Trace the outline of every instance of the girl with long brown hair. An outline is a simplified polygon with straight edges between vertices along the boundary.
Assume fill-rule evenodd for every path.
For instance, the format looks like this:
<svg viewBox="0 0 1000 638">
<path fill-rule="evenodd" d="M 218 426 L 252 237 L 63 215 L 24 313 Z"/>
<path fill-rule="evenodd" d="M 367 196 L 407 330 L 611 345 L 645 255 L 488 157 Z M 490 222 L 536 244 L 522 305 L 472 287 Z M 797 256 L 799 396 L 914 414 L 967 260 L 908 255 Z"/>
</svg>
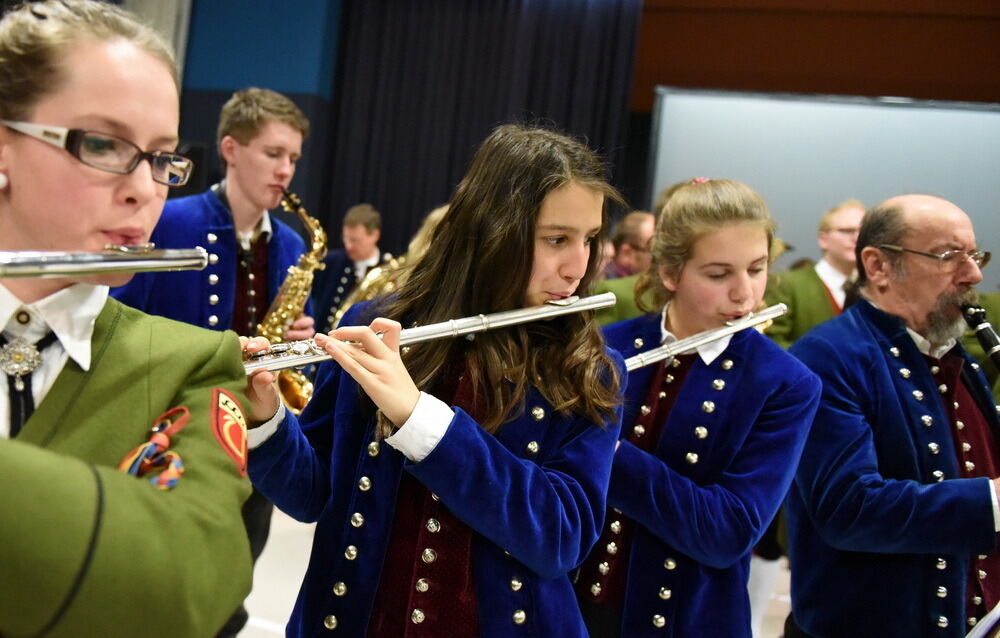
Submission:
<svg viewBox="0 0 1000 638">
<path fill-rule="evenodd" d="M 599 533 L 611 459 L 618 433 L 621 358 L 607 350 L 588 312 L 481 333 L 474 339 L 437 340 L 399 351 L 400 323 L 416 325 L 531 306 L 585 292 L 597 268 L 608 199 L 618 199 L 595 155 L 582 144 L 551 131 L 507 124 L 493 131 L 475 155 L 423 257 L 411 266 L 403 285 L 393 296 L 351 308 L 338 330 L 316 339 L 336 360 L 319 369 L 316 394 L 300 420 L 279 414 L 251 435 L 251 478 L 279 507 L 299 519 L 318 522 L 310 565 L 288 628 L 289 636 L 313 635 L 325 627 L 352 636 L 586 636 L 568 574 L 584 558 Z M 277 410 L 266 372 L 254 379 L 259 421 Z"/>
</svg>

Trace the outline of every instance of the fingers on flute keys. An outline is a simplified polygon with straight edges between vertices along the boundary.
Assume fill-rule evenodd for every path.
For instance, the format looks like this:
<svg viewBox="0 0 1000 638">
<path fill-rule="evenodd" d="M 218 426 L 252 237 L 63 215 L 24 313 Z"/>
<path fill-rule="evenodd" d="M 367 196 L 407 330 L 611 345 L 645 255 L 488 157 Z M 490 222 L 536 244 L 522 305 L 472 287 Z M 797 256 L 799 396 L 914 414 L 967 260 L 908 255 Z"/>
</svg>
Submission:
<svg viewBox="0 0 1000 638">
<path fill-rule="evenodd" d="M 276 381 L 276 375 L 268 370 L 260 369 L 251 374 L 248 378 L 246 393 L 251 402 L 250 415 L 251 426 L 259 425 L 274 416 L 278 409 L 280 402 Z M 263 337 L 248 338 L 240 336 L 240 343 L 245 359 L 253 354 L 270 350 L 270 343 Z"/>
<path fill-rule="evenodd" d="M 392 422 L 399 426 L 408 419 L 419 396 L 419 392 L 402 363 L 398 352 L 400 325 L 396 322 L 385 319 L 377 319 L 369 327 L 354 327 L 340 328 L 330 333 L 330 338 L 317 336 L 316 341 L 352 376 Z"/>
</svg>

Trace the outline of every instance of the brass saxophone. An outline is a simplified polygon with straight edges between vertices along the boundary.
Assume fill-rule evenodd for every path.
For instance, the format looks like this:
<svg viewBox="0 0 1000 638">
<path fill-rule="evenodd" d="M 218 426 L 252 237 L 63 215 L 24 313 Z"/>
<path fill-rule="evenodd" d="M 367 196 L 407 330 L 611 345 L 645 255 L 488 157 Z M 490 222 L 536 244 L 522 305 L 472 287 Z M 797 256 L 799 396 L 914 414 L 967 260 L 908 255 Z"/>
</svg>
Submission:
<svg viewBox="0 0 1000 638">
<path fill-rule="evenodd" d="M 310 234 L 311 246 L 299 259 L 298 264 L 288 267 L 288 273 L 265 316 L 257 328 L 257 336 L 265 337 L 271 343 L 282 343 L 284 333 L 303 312 L 311 291 L 315 271 L 325 268 L 323 261 L 327 253 L 327 237 L 319 221 L 309 215 L 298 196 L 286 190 L 280 204 L 285 211 L 297 215 Z M 299 369 L 285 369 L 278 374 L 278 383 L 283 402 L 293 414 L 299 415 L 313 395 L 313 385 Z"/>
</svg>

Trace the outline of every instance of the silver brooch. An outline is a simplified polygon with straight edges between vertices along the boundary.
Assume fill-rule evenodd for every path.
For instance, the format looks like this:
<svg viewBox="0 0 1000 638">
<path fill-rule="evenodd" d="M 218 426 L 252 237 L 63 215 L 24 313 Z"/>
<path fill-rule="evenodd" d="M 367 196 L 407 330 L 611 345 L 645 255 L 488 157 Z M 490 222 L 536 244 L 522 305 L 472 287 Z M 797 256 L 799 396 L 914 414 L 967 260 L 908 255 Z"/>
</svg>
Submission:
<svg viewBox="0 0 1000 638">
<path fill-rule="evenodd" d="M 18 391 L 23 390 L 24 385 L 21 377 L 32 372 L 37 369 L 41 362 L 40 354 L 35 345 L 21 338 L 15 338 L 10 342 L 0 348 L 0 368 L 5 374 L 15 377 L 15 383 Z"/>
</svg>

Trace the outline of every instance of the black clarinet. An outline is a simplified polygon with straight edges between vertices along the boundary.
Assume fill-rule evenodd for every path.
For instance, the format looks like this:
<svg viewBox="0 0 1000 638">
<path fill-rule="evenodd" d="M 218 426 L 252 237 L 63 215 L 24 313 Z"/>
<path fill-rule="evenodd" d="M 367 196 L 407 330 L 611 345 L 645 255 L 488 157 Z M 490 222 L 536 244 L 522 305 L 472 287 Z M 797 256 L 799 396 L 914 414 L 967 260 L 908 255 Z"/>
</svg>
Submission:
<svg viewBox="0 0 1000 638">
<path fill-rule="evenodd" d="M 987 319 L 985 308 L 970 304 L 962 306 L 963 317 L 973 331 L 988 356 L 996 367 L 1000 370 L 1000 337 Z"/>
</svg>

